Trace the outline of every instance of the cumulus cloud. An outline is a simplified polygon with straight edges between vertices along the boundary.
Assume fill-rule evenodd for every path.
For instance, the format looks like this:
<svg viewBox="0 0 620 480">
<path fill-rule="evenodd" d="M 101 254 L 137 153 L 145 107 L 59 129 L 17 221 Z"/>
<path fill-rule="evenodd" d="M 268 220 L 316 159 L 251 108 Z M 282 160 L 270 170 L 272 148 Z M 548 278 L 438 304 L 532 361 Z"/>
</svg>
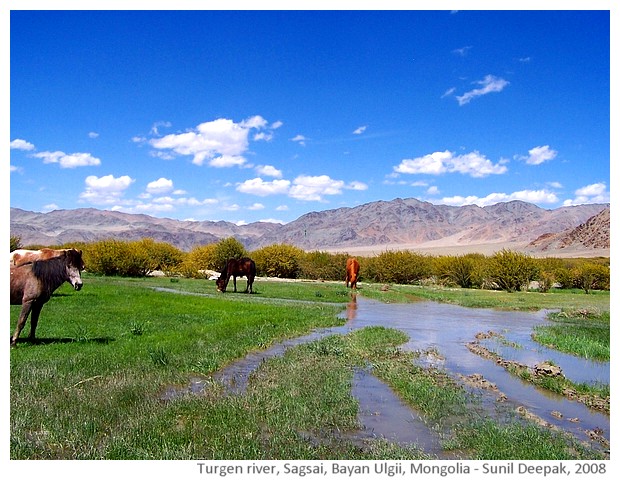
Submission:
<svg viewBox="0 0 620 480">
<path fill-rule="evenodd" d="M 22 150 L 27 151 L 31 151 L 35 149 L 35 147 L 33 144 L 22 139 L 16 139 L 10 142 L 10 149 Z"/>
<path fill-rule="evenodd" d="M 46 151 L 33 154 L 33 157 L 43 159 L 43 162 L 47 164 L 52 163 L 58 163 L 61 168 L 74 168 L 86 166 L 97 166 L 101 164 L 101 160 L 93 156 L 89 153 L 79 153 L 67 154 L 61 151 L 52 152 Z"/>
<path fill-rule="evenodd" d="M 495 164 L 477 151 L 462 155 L 456 155 L 452 152 L 446 150 L 442 152 L 436 152 L 412 159 L 403 159 L 400 164 L 393 168 L 396 173 L 411 174 L 419 174 L 438 175 L 446 173 L 459 173 L 477 178 L 481 178 L 493 174 L 502 174 L 507 172 L 506 161 L 502 160 Z"/>
<path fill-rule="evenodd" d="M 162 137 L 149 140 L 149 144 L 156 149 L 179 155 L 193 156 L 192 163 L 200 166 L 207 162 L 210 166 L 221 167 L 242 166 L 246 161 L 243 155 L 249 148 L 249 135 L 252 130 L 261 130 L 267 128 L 267 120 L 257 115 L 238 123 L 228 119 L 222 118 L 202 123 L 195 128 L 180 134 L 170 134 Z M 261 139 L 266 139 L 267 135 Z"/>
<path fill-rule="evenodd" d="M 256 167 L 256 172 L 260 175 L 262 175 L 277 178 L 281 178 L 283 174 L 282 171 L 270 165 L 262 165 Z"/>
<path fill-rule="evenodd" d="M 237 191 L 244 193 L 261 196 L 265 196 L 279 194 L 287 194 L 289 190 L 291 183 L 289 180 L 282 180 L 264 181 L 261 177 L 247 180 L 243 182 L 236 187 Z"/>
<path fill-rule="evenodd" d="M 124 193 L 135 180 L 128 176 L 122 176 L 117 178 L 112 175 L 100 177 L 91 175 L 85 179 L 86 189 L 80 195 L 80 199 L 94 204 L 109 205 L 119 202 Z"/>
<path fill-rule="evenodd" d="M 506 202 L 515 200 L 519 200 L 536 204 L 553 204 L 560 201 L 555 193 L 545 190 L 523 190 L 511 193 L 492 193 L 484 197 L 472 196 L 460 196 L 444 197 L 440 202 L 447 205 L 459 206 L 470 205 L 486 206 L 495 204 L 501 202 Z"/>
<path fill-rule="evenodd" d="M 342 194 L 343 189 L 356 190 L 365 190 L 368 188 L 366 184 L 358 181 L 347 183 L 341 180 L 336 180 L 331 178 L 327 175 L 311 176 L 305 175 L 300 175 L 292 181 L 282 179 L 278 179 L 271 181 L 266 181 L 259 177 L 245 181 L 237 185 L 236 190 L 243 193 L 264 196 L 280 194 L 289 196 L 298 200 L 323 202 L 326 195 L 335 195 Z"/>
<path fill-rule="evenodd" d="M 604 182 L 600 182 L 581 187 L 574 192 L 576 196 L 572 199 L 565 200 L 563 204 L 566 206 L 595 203 L 610 203 L 610 194 L 605 183 Z"/>
<path fill-rule="evenodd" d="M 529 156 L 519 157 L 523 160 L 530 165 L 539 165 L 545 162 L 553 159 L 557 156 L 557 152 L 549 147 L 548 145 L 531 148 L 528 152 Z"/>
<path fill-rule="evenodd" d="M 362 134 L 367 128 L 367 126 L 361 126 L 359 127 L 353 131 L 353 134 L 358 135 Z"/>
<path fill-rule="evenodd" d="M 146 191 L 150 194 L 156 195 L 160 195 L 168 192 L 173 190 L 173 184 L 172 180 L 168 179 L 162 177 L 155 181 L 150 182 L 147 186 Z"/>
<path fill-rule="evenodd" d="M 92 139 L 94 139 L 99 137 L 99 133 L 92 131 L 88 133 L 88 137 Z"/>
<path fill-rule="evenodd" d="M 460 106 L 467 104 L 475 98 L 481 96 L 491 93 L 500 92 L 507 86 L 509 85 L 509 82 L 493 75 L 487 75 L 484 79 L 476 82 L 475 83 L 482 86 L 467 92 L 461 96 L 457 96 L 456 98 Z"/>
</svg>

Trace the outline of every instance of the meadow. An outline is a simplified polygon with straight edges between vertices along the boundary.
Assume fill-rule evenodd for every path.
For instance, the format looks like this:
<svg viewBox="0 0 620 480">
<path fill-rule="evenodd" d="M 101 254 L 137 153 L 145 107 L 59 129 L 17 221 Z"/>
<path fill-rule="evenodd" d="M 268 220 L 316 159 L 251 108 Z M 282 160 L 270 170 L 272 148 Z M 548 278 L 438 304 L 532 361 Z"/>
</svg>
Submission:
<svg viewBox="0 0 620 480">
<path fill-rule="evenodd" d="M 230 395 L 210 375 L 249 353 L 317 329 L 345 323 L 340 316 L 351 296 L 342 282 L 281 281 L 257 279 L 254 294 L 217 293 L 213 281 L 167 277 L 134 279 L 83 274 L 84 288 L 77 293 L 64 284 L 43 309 L 35 343 L 22 339 L 10 353 L 10 459 L 418 459 L 437 458 L 413 446 L 401 446 L 378 438 L 359 441 L 344 433 L 358 429 L 358 401 L 350 394 L 354 370 L 372 365 L 373 371 L 424 417 L 440 433 L 445 458 L 482 459 L 598 459 L 604 456 L 561 433 L 515 418 L 499 422 L 471 407 L 476 403 L 460 384 L 441 370 L 419 367 L 412 361 L 415 354 L 397 348 L 407 340 L 403 332 L 383 327 L 367 328 L 290 348 L 283 356 L 264 361 L 252 376 L 244 394 Z M 560 328 L 537 331 L 542 341 L 581 355 L 609 355 L 609 292 L 505 292 L 429 287 L 365 284 L 359 294 L 387 302 L 407 302 L 423 298 L 481 308 L 554 309 Z M 203 379 L 206 387 L 198 394 L 164 396 L 171 387 L 185 388 L 196 376 Z M 11 333 L 20 309 L 11 307 Z M 561 344 L 558 338 L 575 337 Z"/>
</svg>

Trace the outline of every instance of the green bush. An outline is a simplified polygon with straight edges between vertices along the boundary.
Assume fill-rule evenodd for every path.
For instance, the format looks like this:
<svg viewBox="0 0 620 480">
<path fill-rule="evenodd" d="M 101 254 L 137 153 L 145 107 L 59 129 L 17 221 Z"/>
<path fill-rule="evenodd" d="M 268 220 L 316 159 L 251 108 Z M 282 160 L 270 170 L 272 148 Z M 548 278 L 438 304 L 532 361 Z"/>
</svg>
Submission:
<svg viewBox="0 0 620 480">
<path fill-rule="evenodd" d="M 610 290 L 610 268 L 604 265 L 591 262 L 585 262 L 577 267 L 571 268 L 571 275 L 573 283 L 573 286 L 583 289 L 587 294 L 592 290 Z"/>
<path fill-rule="evenodd" d="M 364 262 L 366 275 L 378 282 L 383 283 L 412 284 L 428 278 L 432 275 L 432 261 L 431 257 L 409 251 L 386 251 L 377 256 L 369 259 Z"/>
<path fill-rule="evenodd" d="M 508 292 L 512 292 L 528 288 L 530 282 L 537 278 L 539 269 L 533 258 L 525 253 L 504 249 L 491 256 L 489 262 L 488 279 L 499 288 Z"/>
<path fill-rule="evenodd" d="M 482 286 L 484 276 L 483 274 L 486 262 L 486 257 L 481 254 L 466 254 L 457 256 L 450 255 L 435 257 L 433 263 L 433 270 L 438 282 L 440 283 L 459 286 L 463 288 L 472 288 Z"/>
<path fill-rule="evenodd" d="M 204 270 L 218 270 L 221 268 L 215 258 L 215 244 L 210 244 L 196 247 L 186 254 L 184 260 L 178 268 L 178 273 L 187 278 L 204 278 L 205 276 Z"/>
<path fill-rule="evenodd" d="M 345 277 L 346 260 L 349 256 L 346 254 L 332 254 L 328 252 L 319 251 L 307 252 L 300 258 L 299 271 L 299 276 L 308 279 L 321 280 L 344 281 Z"/>
<path fill-rule="evenodd" d="M 300 265 L 305 254 L 303 250 L 288 244 L 275 244 L 269 246 L 263 247 L 253 252 L 251 257 L 256 261 L 257 273 L 260 276 L 274 277 L 281 278 L 298 278 L 300 271 Z"/>
<path fill-rule="evenodd" d="M 226 264 L 228 260 L 232 258 L 237 259 L 244 257 L 249 256 L 248 252 L 241 242 L 233 237 L 230 237 L 223 239 L 214 244 L 213 257 L 212 263 L 210 264 L 209 268 L 219 271 L 221 271 Z"/>
</svg>

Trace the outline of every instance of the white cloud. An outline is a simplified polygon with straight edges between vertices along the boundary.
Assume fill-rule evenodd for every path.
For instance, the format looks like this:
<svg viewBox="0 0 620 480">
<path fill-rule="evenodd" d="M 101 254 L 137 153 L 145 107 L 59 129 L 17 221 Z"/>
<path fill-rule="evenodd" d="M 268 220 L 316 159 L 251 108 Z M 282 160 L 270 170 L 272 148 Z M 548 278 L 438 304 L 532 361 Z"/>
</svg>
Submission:
<svg viewBox="0 0 620 480">
<path fill-rule="evenodd" d="M 112 175 L 108 175 L 102 177 L 92 176 L 88 176 L 85 180 L 86 187 L 85 191 L 80 194 L 80 199 L 95 204 L 114 204 L 118 202 L 126 190 L 135 180 L 127 176 L 123 176 L 116 178 Z"/>
<path fill-rule="evenodd" d="M 525 160 L 526 163 L 530 165 L 539 165 L 547 161 L 554 159 L 557 155 L 557 151 L 553 150 L 547 145 L 532 148 L 528 151 L 529 155 L 525 157 L 519 157 L 520 159 Z"/>
<path fill-rule="evenodd" d="M 162 194 L 173 190 L 173 181 L 162 177 L 155 181 L 150 182 L 147 186 L 146 191 L 150 194 L 155 194 L 153 195 Z"/>
<path fill-rule="evenodd" d="M 307 138 L 304 136 L 300 134 L 299 134 L 292 138 L 291 137 L 291 141 L 296 142 L 303 146 L 307 145 L 306 144 Z"/>
<path fill-rule="evenodd" d="M 248 207 L 248 209 L 254 211 L 261 210 L 265 209 L 265 205 L 261 204 L 262 203 L 254 203 Z"/>
<path fill-rule="evenodd" d="M 154 135 L 159 135 L 159 128 L 161 127 L 168 128 L 172 126 L 171 122 L 165 121 L 157 121 L 159 122 L 155 122 L 151 128 L 150 133 Z"/>
<path fill-rule="evenodd" d="M 289 190 L 291 182 L 288 180 L 282 180 L 264 181 L 262 178 L 258 177 L 253 179 L 247 180 L 237 186 L 236 190 L 243 193 L 251 194 L 261 196 L 265 196 L 279 194 L 287 194 Z"/>
<path fill-rule="evenodd" d="M 456 90 L 456 88 L 454 87 L 450 87 L 452 88 L 447 89 L 441 97 L 442 98 L 444 98 L 452 95 Z"/>
<path fill-rule="evenodd" d="M 195 128 L 184 133 L 176 134 L 170 134 L 160 138 L 150 139 L 149 144 L 155 149 L 168 151 L 180 155 L 193 156 L 192 163 L 201 166 L 206 160 L 210 166 L 221 167 L 239 166 L 245 164 L 245 159 L 242 155 L 248 150 L 249 142 L 248 138 L 251 130 L 265 128 L 267 123 L 265 119 L 257 115 L 241 122 L 236 123 L 229 119 L 222 118 L 200 124 Z"/>
<path fill-rule="evenodd" d="M 460 106 L 467 104 L 473 99 L 490 93 L 499 92 L 509 85 L 509 82 L 501 78 L 496 77 L 492 75 L 487 75 L 484 79 L 474 83 L 481 85 L 481 87 L 467 92 L 461 96 L 456 97 Z"/>
<path fill-rule="evenodd" d="M 353 131 L 353 135 L 354 134 L 358 135 L 363 133 L 367 128 L 367 126 L 361 126 L 359 127 Z"/>
<path fill-rule="evenodd" d="M 282 171 L 270 165 L 262 165 L 256 167 L 256 172 L 260 175 L 268 176 L 276 178 L 281 178 L 283 174 Z"/>
<path fill-rule="evenodd" d="M 22 139 L 16 139 L 10 142 L 10 149 L 14 149 L 27 151 L 31 151 L 35 149 L 35 147 L 33 144 Z"/>
<path fill-rule="evenodd" d="M 99 137 L 99 133 L 92 131 L 88 133 L 88 137 L 92 139 L 94 139 Z"/>
<path fill-rule="evenodd" d="M 468 53 L 473 47 L 471 46 L 464 46 L 466 47 L 458 48 L 453 50 L 452 53 L 458 56 L 465 57 Z"/>
<path fill-rule="evenodd" d="M 519 200 L 536 204 L 553 204 L 558 202 L 559 200 L 555 193 L 544 190 L 523 190 L 508 194 L 506 193 L 491 193 L 485 197 L 469 196 L 465 197 L 461 196 L 445 197 L 441 200 L 441 203 L 456 206 L 471 205 L 486 206 L 495 204 L 501 202 L 506 202 L 515 200 Z"/>
<path fill-rule="evenodd" d="M 47 151 L 33 154 L 33 157 L 43 159 L 43 163 L 58 163 L 61 168 L 75 168 L 85 166 L 97 166 L 101 164 L 101 160 L 88 153 L 79 153 L 67 154 L 61 151 L 51 152 Z"/>
<path fill-rule="evenodd" d="M 364 191 L 368 189 L 368 185 L 362 182 L 357 181 L 353 181 L 344 187 L 351 190 Z"/>
<path fill-rule="evenodd" d="M 323 201 L 323 196 L 328 195 L 337 195 L 342 193 L 342 190 L 345 186 L 345 182 L 339 180 L 335 180 L 326 175 L 314 176 L 300 175 L 293 181 L 293 185 L 290 190 L 289 195 L 294 198 L 307 201 Z"/>
<path fill-rule="evenodd" d="M 447 150 L 442 152 L 436 152 L 412 159 L 404 159 L 398 166 L 394 167 L 394 171 L 398 173 L 411 174 L 419 174 L 438 175 L 446 173 L 459 173 L 473 177 L 480 178 L 493 174 L 502 174 L 507 172 L 506 161 L 501 159 L 499 163 L 494 164 L 483 155 L 476 151 L 462 155 L 457 155 Z"/>
<path fill-rule="evenodd" d="M 580 188 L 575 191 L 576 198 L 563 201 L 564 206 L 595 203 L 610 203 L 610 194 L 605 183 L 599 182 L 600 183 L 591 184 Z"/>
</svg>

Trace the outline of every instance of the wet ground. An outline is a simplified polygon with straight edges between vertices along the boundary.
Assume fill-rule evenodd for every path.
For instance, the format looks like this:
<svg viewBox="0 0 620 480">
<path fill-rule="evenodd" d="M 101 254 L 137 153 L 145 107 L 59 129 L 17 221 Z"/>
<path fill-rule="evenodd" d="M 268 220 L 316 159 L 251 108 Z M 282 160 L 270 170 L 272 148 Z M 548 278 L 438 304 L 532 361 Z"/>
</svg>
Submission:
<svg viewBox="0 0 620 480">
<path fill-rule="evenodd" d="M 504 407 L 538 420 L 542 424 L 567 431 L 598 449 L 607 450 L 610 432 L 610 415 L 597 412 L 576 401 L 537 388 L 513 376 L 493 360 L 473 353 L 467 345 L 474 341 L 502 357 L 531 367 L 539 363 L 551 360 L 555 365 L 559 365 L 567 378 L 577 383 L 609 383 L 610 367 L 609 362 L 593 362 L 548 349 L 532 341 L 531 334 L 534 326 L 546 324 L 546 311 L 532 313 L 468 308 L 426 301 L 409 304 L 387 304 L 357 296 L 353 296 L 343 315 L 348 320 L 344 326 L 318 330 L 309 335 L 284 342 L 266 350 L 255 352 L 216 373 L 214 379 L 223 383 L 233 392 L 243 392 L 250 374 L 266 359 L 279 355 L 292 346 L 312 341 L 333 334 L 345 334 L 356 329 L 379 325 L 400 330 L 407 334 L 411 340 L 400 348 L 424 353 L 420 358 L 422 362 L 441 368 L 483 394 L 483 400 L 492 410 L 499 397 Z M 427 427 L 417 413 L 402 403 L 387 386 L 367 371 L 356 372 L 352 393 L 360 402 L 360 420 L 364 428 L 359 434 L 360 438 L 371 436 L 406 444 L 415 443 L 429 453 L 440 454 L 438 438 Z M 200 391 L 204 386 L 204 380 L 195 379 L 186 391 Z M 179 392 L 170 391 L 166 395 L 173 396 Z M 489 332 L 493 335 L 478 335 Z"/>
</svg>

